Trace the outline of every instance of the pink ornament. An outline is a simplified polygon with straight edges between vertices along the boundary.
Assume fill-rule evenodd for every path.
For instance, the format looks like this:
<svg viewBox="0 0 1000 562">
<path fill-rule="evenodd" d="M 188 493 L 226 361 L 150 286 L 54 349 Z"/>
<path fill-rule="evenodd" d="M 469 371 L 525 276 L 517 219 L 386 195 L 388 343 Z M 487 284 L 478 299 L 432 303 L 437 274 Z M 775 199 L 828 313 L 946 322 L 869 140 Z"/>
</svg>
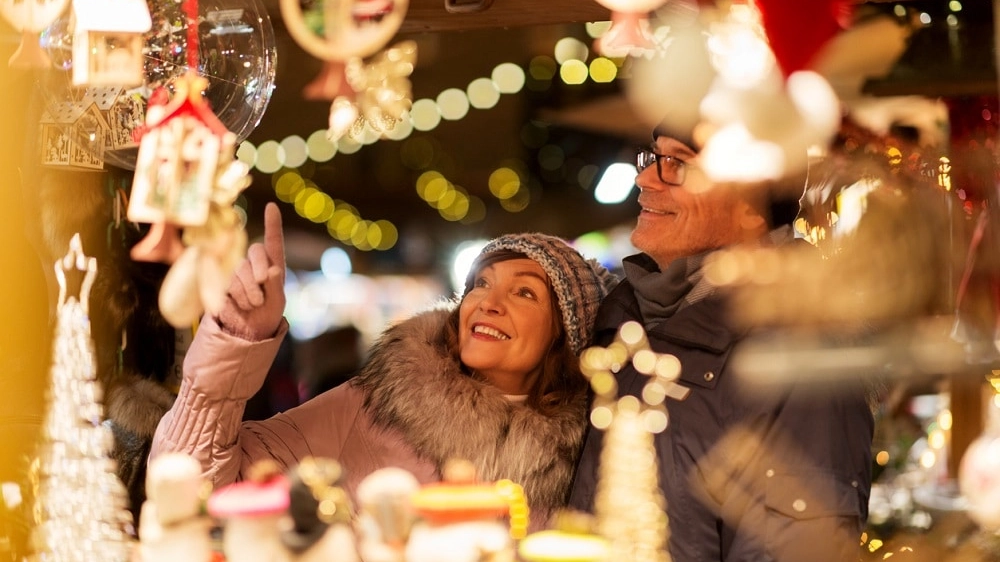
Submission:
<svg viewBox="0 0 1000 562">
<path fill-rule="evenodd" d="M 959 482 L 960 490 L 968 504 L 968 516 L 987 531 L 1000 531 L 1000 436 L 989 431 L 972 442 L 962 459 L 959 470 Z"/>
<path fill-rule="evenodd" d="M 668 0 L 596 0 L 599 4 L 611 10 L 612 24 L 608 30 L 598 41 L 597 49 L 605 56 L 611 57 L 640 56 L 652 50 L 655 46 L 649 30 L 648 14 L 666 2 Z"/>
</svg>

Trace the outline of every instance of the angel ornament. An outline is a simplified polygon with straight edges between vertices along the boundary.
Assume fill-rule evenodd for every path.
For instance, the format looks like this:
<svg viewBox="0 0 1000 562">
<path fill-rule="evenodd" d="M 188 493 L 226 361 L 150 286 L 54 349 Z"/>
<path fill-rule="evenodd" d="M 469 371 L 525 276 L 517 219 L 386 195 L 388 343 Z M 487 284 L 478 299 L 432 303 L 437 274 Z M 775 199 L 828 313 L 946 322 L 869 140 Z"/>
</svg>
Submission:
<svg viewBox="0 0 1000 562">
<path fill-rule="evenodd" d="M 322 3 L 322 13 L 304 15 L 299 0 L 280 0 L 280 7 L 284 22 L 293 38 L 305 51 L 326 62 L 323 71 L 303 92 L 308 99 L 332 99 L 328 136 L 334 141 L 347 134 L 357 136 L 368 126 L 379 134 L 392 129 L 411 106 L 411 88 L 408 76 L 412 73 L 416 56 L 416 44 L 412 41 L 404 41 L 387 50 L 367 64 L 363 60 L 381 50 L 401 27 L 408 5 L 408 0 L 328 0 Z"/>
</svg>

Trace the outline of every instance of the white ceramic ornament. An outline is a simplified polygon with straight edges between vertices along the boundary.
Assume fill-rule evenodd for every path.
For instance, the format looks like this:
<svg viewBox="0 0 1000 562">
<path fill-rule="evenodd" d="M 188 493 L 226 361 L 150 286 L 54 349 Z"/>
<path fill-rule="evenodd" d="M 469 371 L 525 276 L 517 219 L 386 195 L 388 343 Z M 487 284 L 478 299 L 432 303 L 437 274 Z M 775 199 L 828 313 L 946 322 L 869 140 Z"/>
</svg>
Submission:
<svg viewBox="0 0 1000 562">
<path fill-rule="evenodd" d="M 39 43 L 39 33 L 45 29 L 58 18 L 68 5 L 68 0 L 0 0 L 0 13 L 17 30 L 22 33 L 20 46 L 10 58 L 8 63 L 11 67 L 22 68 L 48 68 L 51 64 L 50 58 L 42 49 Z"/>
<path fill-rule="evenodd" d="M 167 453 L 157 457 L 150 463 L 146 484 L 147 500 L 143 503 L 139 521 L 140 551 L 142 562 L 173 562 L 179 560 L 194 562 L 206 562 L 212 558 L 210 534 L 211 520 L 202 514 L 202 506 L 205 499 L 207 483 L 203 477 L 200 464 L 194 458 L 182 453 Z"/>
</svg>

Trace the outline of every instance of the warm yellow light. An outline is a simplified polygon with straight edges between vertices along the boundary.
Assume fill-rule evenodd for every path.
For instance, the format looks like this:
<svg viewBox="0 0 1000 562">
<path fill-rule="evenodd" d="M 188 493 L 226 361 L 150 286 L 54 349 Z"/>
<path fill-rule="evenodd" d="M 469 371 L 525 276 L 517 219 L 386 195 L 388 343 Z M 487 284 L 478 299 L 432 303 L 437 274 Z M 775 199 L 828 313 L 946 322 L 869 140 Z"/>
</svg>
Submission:
<svg viewBox="0 0 1000 562">
<path fill-rule="evenodd" d="M 467 88 L 466 92 L 471 106 L 480 109 L 491 109 L 499 102 L 500 96 L 500 92 L 497 86 L 493 80 L 486 78 L 480 78 L 471 82 Z"/>
<path fill-rule="evenodd" d="M 513 63 L 502 63 L 494 68 L 491 75 L 492 80 L 501 94 L 513 94 L 518 92 L 524 87 L 525 81 L 525 74 L 523 69 L 519 66 Z"/>
<path fill-rule="evenodd" d="M 375 249 L 383 251 L 388 250 L 395 246 L 398 241 L 398 230 L 392 222 L 383 219 L 375 221 L 374 225 L 377 225 L 382 238 L 377 244 L 373 244 Z"/>
<path fill-rule="evenodd" d="M 455 88 L 450 88 L 441 92 L 438 96 L 436 102 L 442 118 L 448 120 L 459 120 L 463 118 L 467 115 L 470 106 L 467 94 L 462 90 Z"/>
<path fill-rule="evenodd" d="M 260 144 L 257 148 L 257 152 L 256 165 L 258 170 L 264 173 L 273 173 L 279 170 L 283 166 L 284 160 L 284 150 L 278 142 L 272 140 L 268 140 Z"/>
<path fill-rule="evenodd" d="M 284 166 L 292 168 L 296 168 L 304 164 L 308 158 L 308 152 L 306 142 L 303 138 L 297 135 L 291 135 L 282 140 L 280 143 L 285 155 Z"/>
<path fill-rule="evenodd" d="M 429 200 L 427 194 L 427 187 L 433 180 L 444 179 L 443 175 L 439 172 L 433 170 L 429 170 L 421 174 L 416 181 L 416 190 L 419 196 L 425 201 Z"/>
<path fill-rule="evenodd" d="M 571 85 L 578 85 L 584 83 L 589 75 L 589 70 L 587 66 L 583 61 L 577 60 L 571 60 L 560 66 L 560 77 L 564 83 Z"/>
<path fill-rule="evenodd" d="M 306 142 L 308 154 L 309 158 L 317 162 L 326 162 L 333 158 L 337 151 L 337 144 L 328 138 L 327 130 L 323 129 L 314 132 L 310 135 Z"/>
<path fill-rule="evenodd" d="M 303 202 L 304 217 L 313 222 L 319 223 L 326 222 L 331 217 L 334 210 L 334 204 L 332 198 L 327 194 L 321 191 L 314 189 L 307 199 Z"/>
<path fill-rule="evenodd" d="M 301 190 L 305 188 L 305 181 L 296 171 L 287 171 L 277 176 L 274 182 L 274 191 L 279 200 L 288 203 L 294 201 L 296 196 Z"/>
<path fill-rule="evenodd" d="M 879 466 L 886 466 L 890 460 L 890 456 L 888 452 L 884 450 L 877 453 L 875 458 L 876 462 Z"/>
<path fill-rule="evenodd" d="M 428 131 L 437 127 L 441 119 L 441 113 L 437 104 L 432 100 L 426 98 L 415 101 L 410 110 L 410 115 L 413 126 L 413 128 L 419 131 Z"/>
<path fill-rule="evenodd" d="M 938 416 L 938 424 L 943 431 L 948 431 L 952 428 L 953 418 L 951 411 L 946 409 L 940 412 Z"/>
<path fill-rule="evenodd" d="M 606 83 L 611 82 L 617 77 L 618 69 L 617 65 L 610 59 L 603 57 L 599 57 L 590 62 L 589 69 L 589 73 L 592 80 L 598 83 Z"/>
<path fill-rule="evenodd" d="M 236 158 L 241 162 L 252 168 L 256 165 L 257 151 L 255 146 L 247 140 L 241 143 L 236 152 Z"/>
<path fill-rule="evenodd" d="M 556 44 L 554 50 L 554 59 L 560 64 L 565 64 L 570 60 L 585 61 L 589 58 L 589 49 L 583 42 L 573 37 L 566 37 L 559 40 Z"/>
<path fill-rule="evenodd" d="M 318 190 L 314 187 L 308 186 L 308 183 L 307 186 L 296 194 L 294 201 L 294 206 L 296 213 L 305 218 L 309 218 L 307 211 L 307 202 Z"/>
<path fill-rule="evenodd" d="M 521 184 L 520 178 L 516 172 L 510 168 L 506 167 L 502 167 L 493 171 L 490 175 L 488 183 L 491 194 L 500 199 L 508 199 L 518 192 Z"/>
</svg>

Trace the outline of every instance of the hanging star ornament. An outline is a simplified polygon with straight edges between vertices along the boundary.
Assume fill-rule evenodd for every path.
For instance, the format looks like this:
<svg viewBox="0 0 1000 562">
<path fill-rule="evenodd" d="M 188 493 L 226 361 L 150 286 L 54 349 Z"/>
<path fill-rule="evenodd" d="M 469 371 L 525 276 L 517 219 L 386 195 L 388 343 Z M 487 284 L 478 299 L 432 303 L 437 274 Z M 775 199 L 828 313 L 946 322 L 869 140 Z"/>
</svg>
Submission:
<svg viewBox="0 0 1000 562">
<path fill-rule="evenodd" d="M 380 53 L 370 62 L 366 64 L 359 58 L 349 59 L 344 69 L 346 81 L 352 91 L 336 97 L 331 105 L 328 132 L 330 140 L 337 140 L 346 135 L 355 138 L 360 137 L 367 126 L 379 134 L 393 129 L 412 105 L 411 83 L 409 77 L 416 63 L 416 42 L 404 41 Z"/>
</svg>

